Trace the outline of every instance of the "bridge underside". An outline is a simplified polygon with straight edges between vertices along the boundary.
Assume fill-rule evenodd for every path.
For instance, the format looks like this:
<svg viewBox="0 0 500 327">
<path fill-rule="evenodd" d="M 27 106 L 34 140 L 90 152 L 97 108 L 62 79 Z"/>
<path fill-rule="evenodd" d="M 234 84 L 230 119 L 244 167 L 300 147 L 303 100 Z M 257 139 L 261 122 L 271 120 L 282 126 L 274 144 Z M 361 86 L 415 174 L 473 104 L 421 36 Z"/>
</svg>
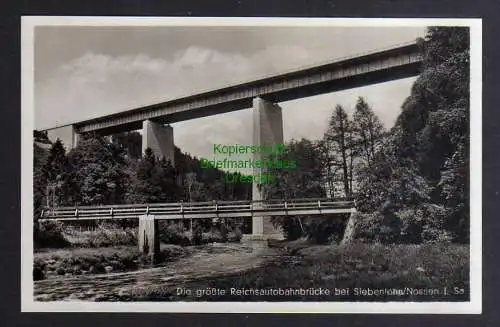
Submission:
<svg viewBox="0 0 500 327">
<path fill-rule="evenodd" d="M 264 92 L 232 100 L 228 100 L 220 103 L 202 105 L 186 110 L 176 110 L 178 109 L 165 110 L 163 115 L 147 118 L 150 120 L 159 123 L 168 124 L 236 111 L 252 108 L 254 98 L 259 97 L 269 102 L 276 103 L 289 101 L 312 96 L 336 92 L 353 88 L 392 81 L 415 76 L 419 72 L 420 62 L 415 62 L 407 64 L 365 73 L 360 73 L 355 75 L 342 78 L 333 79 L 323 82 L 310 83 L 296 87 L 265 91 Z M 101 126 L 97 123 L 93 124 L 92 127 L 85 127 L 75 124 L 76 132 L 80 133 L 93 131 L 101 135 L 110 135 L 128 131 L 141 129 L 144 119 L 114 124 L 107 127 Z"/>
</svg>

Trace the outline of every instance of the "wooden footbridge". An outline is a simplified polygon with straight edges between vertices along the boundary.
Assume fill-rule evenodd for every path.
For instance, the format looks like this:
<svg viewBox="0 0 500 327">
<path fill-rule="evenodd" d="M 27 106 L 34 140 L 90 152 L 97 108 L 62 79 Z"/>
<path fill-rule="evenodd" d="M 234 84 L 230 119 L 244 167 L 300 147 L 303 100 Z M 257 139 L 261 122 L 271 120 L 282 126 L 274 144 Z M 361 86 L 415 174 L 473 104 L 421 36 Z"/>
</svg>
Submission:
<svg viewBox="0 0 500 327">
<path fill-rule="evenodd" d="M 102 220 L 139 219 L 139 246 L 141 251 L 146 251 L 153 256 L 159 248 L 157 220 L 170 220 L 224 218 L 251 217 L 255 219 L 263 219 L 261 217 L 280 216 L 315 215 L 351 213 L 356 212 L 354 201 L 350 199 L 310 198 L 307 199 L 272 200 L 256 201 L 252 200 L 244 201 L 227 201 L 162 203 L 150 204 L 116 205 L 90 206 L 60 207 L 47 208 L 43 210 L 38 220 L 39 222 L 48 221 L 77 221 Z M 265 235 L 251 235 L 255 239 Z M 253 230 L 253 234 L 263 234 L 258 232 Z"/>
<path fill-rule="evenodd" d="M 51 220 L 58 221 L 115 219 L 129 219 L 138 218 L 143 215 L 153 215 L 155 219 L 169 219 L 173 220 L 180 219 L 225 218 L 263 216 L 283 216 L 306 215 L 314 215 L 340 213 L 350 213 L 355 211 L 354 201 L 346 199 L 332 199 L 324 198 L 310 199 L 273 200 L 259 201 L 217 201 L 207 202 L 142 204 L 124 205 L 86 206 L 46 208 L 42 213 L 39 221 Z"/>
</svg>

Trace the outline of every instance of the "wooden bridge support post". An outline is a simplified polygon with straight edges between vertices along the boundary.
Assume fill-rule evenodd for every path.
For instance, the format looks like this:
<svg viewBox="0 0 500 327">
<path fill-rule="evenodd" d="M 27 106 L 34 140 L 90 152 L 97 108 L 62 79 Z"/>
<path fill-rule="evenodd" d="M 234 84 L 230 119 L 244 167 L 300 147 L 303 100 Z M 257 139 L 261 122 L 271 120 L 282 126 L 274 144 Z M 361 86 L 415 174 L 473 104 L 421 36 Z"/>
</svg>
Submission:
<svg viewBox="0 0 500 327">
<path fill-rule="evenodd" d="M 138 240 L 139 250 L 142 254 L 147 256 L 154 261 L 157 257 L 160 251 L 160 245 L 158 233 L 158 222 L 153 215 L 141 215 L 139 219 Z"/>
<path fill-rule="evenodd" d="M 275 147 L 280 144 L 284 144 L 283 133 L 283 127 L 282 110 L 279 105 L 269 102 L 259 97 L 253 99 L 253 144 L 257 146 L 271 146 Z M 269 238 L 275 238 L 279 239 L 283 237 L 282 232 L 274 227 L 269 216 L 261 216 L 257 215 L 252 217 L 252 239 L 256 241 L 261 240 L 265 240 Z M 264 196 L 259 188 L 258 184 L 254 182 L 252 192 L 252 200 L 263 200 Z M 267 173 L 266 168 L 254 168 L 254 176 L 261 176 Z M 264 153 L 254 152 L 254 160 L 258 160 L 262 161 L 267 159 Z M 260 204 L 256 204 L 257 209 Z"/>
<path fill-rule="evenodd" d="M 358 216 L 354 210 L 350 215 L 344 231 L 344 235 L 342 241 L 341 240 L 341 245 L 348 245 L 354 238 L 356 231 L 357 220 Z"/>
</svg>

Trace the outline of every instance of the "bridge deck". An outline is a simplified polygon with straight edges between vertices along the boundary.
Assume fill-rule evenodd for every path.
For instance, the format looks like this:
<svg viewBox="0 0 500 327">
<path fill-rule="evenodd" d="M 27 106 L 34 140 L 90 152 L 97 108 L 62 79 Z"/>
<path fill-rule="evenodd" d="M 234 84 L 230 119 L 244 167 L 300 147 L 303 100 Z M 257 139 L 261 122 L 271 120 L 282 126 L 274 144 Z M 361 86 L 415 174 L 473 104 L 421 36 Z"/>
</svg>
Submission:
<svg viewBox="0 0 500 327">
<path fill-rule="evenodd" d="M 421 50 L 415 41 L 392 48 L 333 61 L 329 63 L 270 76 L 263 78 L 186 96 L 107 115 L 73 123 L 77 133 L 96 131 L 103 134 L 110 134 L 128 130 L 141 129 L 143 120 L 154 120 L 166 124 L 239 110 L 252 107 L 252 98 L 261 97 L 276 103 L 293 100 L 299 98 L 327 93 L 419 75 L 422 59 Z M 54 126 L 48 130 L 63 126 Z"/>
</svg>

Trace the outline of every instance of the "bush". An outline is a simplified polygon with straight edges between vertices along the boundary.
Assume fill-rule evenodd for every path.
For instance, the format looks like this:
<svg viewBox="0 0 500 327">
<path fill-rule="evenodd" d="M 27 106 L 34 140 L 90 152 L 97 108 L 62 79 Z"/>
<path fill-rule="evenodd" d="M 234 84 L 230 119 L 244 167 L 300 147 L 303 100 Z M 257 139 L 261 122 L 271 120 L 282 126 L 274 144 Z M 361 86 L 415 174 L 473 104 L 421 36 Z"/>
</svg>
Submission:
<svg viewBox="0 0 500 327">
<path fill-rule="evenodd" d="M 453 234 L 448 231 L 439 228 L 435 228 L 427 226 L 426 225 L 423 229 L 422 234 L 422 241 L 425 243 L 446 244 L 451 243 L 454 237 Z"/>
<path fill-rule="evenodd" d="M 329 242 L 333 240 L 337 240 L 341 239 L 343 234 L 348 217 L 345 213 L 341 215 L 334 215 L 327 217 L 311 217 L 305 221 L 305 233 L 308 239 L 312 242 L 318 244 L 324 244 Z"/>
<path fill-rule="evenodd" d="M 405 243 L 450 243 L 453 238 L 453 235 L 445 229 L 446 211 L 444 207 L 437 205 L 424 203 L 417 206 L 403 209 L 396 212 L 396 214 L 402 222 L 401 237 L 401 241 Z"/>
<path fill-rule="evenodd" d="M 34 248 L 61 248 L 68 247 L 70 244 L 63 234 L 61 225 L 59 223 L 47 221 L 42 222 L 34 224 Z"/>
<path fill-rule="evenodd" d="M 422 239 L 422 226 L 424 217 L 423 216 L 423 211 L 419 208 L 406 208 L 396 212 L 396 216 L 400 219 L 402 224 L 401 233 L 401 242 L 406 243 L 411 243 L 415 244 L 417 243 L 421 243 Z"/>
<path fill-rule="evenodd" d="M 275 226 L 280 226 L 283 231 L 286 240 L 293 241 L 301 238 L 305 236 L 314 243 L 321 244 L 326 243 L 332 240 L 337 240 L 341 239 L 344 231 L 347 219 L 347 215 L 343 214 L 341 215 L 331 215 L 327 217 L 306 216 L 298 217 L 273 217 L 272 221 Z"/>
<path fill-rule="evenodd" d="M 301 223 L 299 220 L 303 218 L 299 217 L 283 217 L 277 216 L 279 217 L 272 217 L 271 219 L 272 223 L 276 226 L 281 226 L 285 239 L 292 241 L 300 238 L 304 236 L 303 225 L 301 228 Z"/>
<path fill-rule="evenodd" d="M 190 240 L 185 234 L 183 226 L 176 224 L 171 224 L 160 222 L 159 227 L 159 236 L 160 242 L 167 244 L 184 245 L 190 245 Z"/>
<path fill-rule="evenodd" d="M 383 214 L 378 211 L 371 213 L 360 213 L 358 217 L 358 222 L 356 228 L 355 238 L 359 239 L 363 241 L 374 242 L 385 244 L 397 243 L 400 239 L 401 229 L 401 222 L 398 216 L 390 212 Z"/>
<path fill-rule="evenodd" d="M 455 239 L 456 235 L 446 229 L 446 225 L 448 220 L 448 213 L 446 209 L 442 206 L 429 204 L 423 204 L 425 218 L 423 221 L 424 223 L 422 227 L 422 242 L 427 243 L 451 243 Z"/>
<path fill-rule="evenodd" d="M 228 242 L 240 242 L 242 238 L 243 234 L 241 230 L 238 228 L 234 228 L 228 235 Z"/>
<path fill-rule="evenodd" d="M 111 224 L 101 223 L 103 224 L 99 224 L 97 230 L 91 234 L 85 245 L 92 247 L 105 247 L 123 245 L 136 245 L 138 241 L 137 240 L 137 233 L 135 228 L 130 228 L 120 229 L 115 226 Z"/>
<path fill-rule="evenodd" d="M 203 233 L 202 234 L 202 243 L 213 243 L 215 242 L 220 243 L 224 243 L 225 241 L 220 232 L 221 231 L 215 230 L 211 230 L 211 231 Z"/>
</svg>

